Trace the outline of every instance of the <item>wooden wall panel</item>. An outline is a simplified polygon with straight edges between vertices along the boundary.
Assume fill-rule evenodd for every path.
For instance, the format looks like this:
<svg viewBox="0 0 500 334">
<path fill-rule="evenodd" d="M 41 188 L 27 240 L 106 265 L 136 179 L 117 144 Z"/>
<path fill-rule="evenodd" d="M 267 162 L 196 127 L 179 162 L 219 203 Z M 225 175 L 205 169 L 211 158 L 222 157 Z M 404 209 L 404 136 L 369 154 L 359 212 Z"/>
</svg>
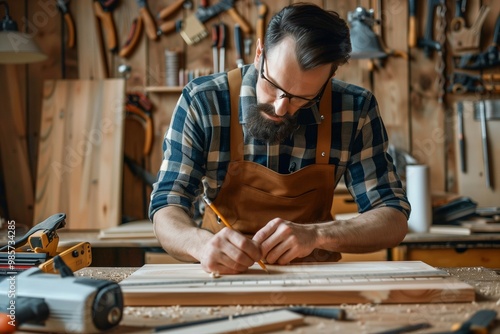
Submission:
<svg viewBox="0 0 500 334">
<path fill-rule="evenodd" d="M 91 0 L 70 1 L 70 8 L 75 20 L 77 36 L 76 48 L 72 50 L 65 49 L 61 37 L 65 28 L 53 1 L 46 0 L 33 2 L 8 0 L 12 16 L 21 27 L 27 23 L 37 28 L 34 35 L 42 50 L 50 56 L 46 62 L 16 68 L 20 82 L 19 93 L 22 101 L 15 106 L 20 107 L 25 118 L 25 142 L 28 170 L 32 176 L 36 171 L 37 151 L 39 136 L 40 111 L 43 82 L 48 79 L 70 78 L 91 79 L 123 77 L 118 71 L 118 65 L 128 65 L 131 69 L 126 81 L 128 91 L 145 91 L 153 103 L 154 140 L 151 155 L 143 158 L 137 149 L 144 139 L 144 133 L 136 122 L 126 122 L 125 135 L 126 151 L 154 175 L 160 166 L 162 155 L 162 141 L 180 92 L 180 88 L 167 92 L 153 92 L 150 87 L 165 86 L 165 50 L 180 51 L 181 66 L 190 70 L 212 67 L 211 37 L 189 47 L 177 32 L 162 35 L 155 41 L 149 40 L 144 32 L 134 53 L 127 60 L 110 53 L 99 40 L 102 33 L 94 14 Z M 404 0 L 335 0 L 312 0 L 325 8 L 335 10 L 347 21 L 347 13 L 359 6 L 374 8 L 383 21 L 374 28 L 389 49 L 409 52 L 410 59 L 390 57 L 380 66 L 373 67 L 370 60 L 353 60 L 338 70 L 337 78 L 362 86 L 373 91 L 379 103 L 381 112 L 387 128 L 390 142 L 400 149 L 410 151 L 419 161 L 430 165 L 433 191 L 457 190 L 457 177 L 453 103 L 459 100 L 476 100 L 485 96 L 471 94 L 446 94 L 445 104 L 438 103 L 436 86 L 436 54 L 427 59 L 420 48 L 407 49 L 408 15 L 408 2 Z M 142 182 L 124 172 L 123 214 L 131 216 L 144 215 L 145 207 Z M 491 0 L 468 0 L 465 18 L 468 25 L 473 23 L 481 4 L 487 4 L 492 8 L 482 28 L 482 51 L 490 44 L 496 19 L 500 11 L 500 2 Z M 120 48 L 125 42 L 133 20 L 139 15 L 136 1 L 121 1 L 113 13 Z M 224 22 L 227 26 L 226 68 L 230 69 L 236 67 L 233 30 L 235 22 L 229 14 L 223 13 L 204 24 L 209 33 L 213 24 Z M 238 0 L 234 6 L 254 30 L 258 13 L 253 0 Z M 424 36 L 426 21 L 426 2 L 418 1 L 418 37 Z M 284 6 L 297 1 L 293 0 L 263 1 L 268 7 L 266 21 Z M 184 18 L 195 12 L 199 2 L 194 0 L 192 8 L 183 8 L 166 19 L 175 21 Z M 174 3 L 174 0 L 148 0 L 153 17 L 162 9 Z M 447 48 L 445 74 L 449 75 L 454 71 L 449 46 Z M 448 25 L 455 11 L 455 0 L 446 0 Z M 252 62 L 255 52 L 255 37 L 251 35 L 252 43 L 250 54 L 244 56 L 246 64 Z M 8 195 L 8 203 L 26 203 L 19 195 Z M 0 90 L 0 98 L 8 102 L 6 90 Z M 6 72 L 2 70 L 0 76 L 6 84 Z M 8 176 L 4 168 L 9 168 L 4 161 L 2 176 Z M 495 67 L 485 73 L 499 73 Z M 8 159 L 3 148 L 2 159 Z M 478 75 L 478 70 L 469 73 Z"/>
</svg>

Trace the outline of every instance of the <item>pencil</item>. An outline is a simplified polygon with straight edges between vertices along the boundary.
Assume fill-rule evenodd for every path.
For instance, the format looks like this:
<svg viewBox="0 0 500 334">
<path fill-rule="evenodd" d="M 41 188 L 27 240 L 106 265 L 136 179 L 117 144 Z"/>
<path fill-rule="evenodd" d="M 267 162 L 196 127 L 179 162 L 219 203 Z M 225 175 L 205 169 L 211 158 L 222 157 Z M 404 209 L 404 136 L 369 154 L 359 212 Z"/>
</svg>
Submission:
<svg viewBox="0 0 500 334">
<path fill-rule="evenodd" d="M 208 206 L 209 206 L 220 219 L 227 228 L 234 230 L 234 229 L 227 221 L 213 204 L 205 195 L 203 197 Z M 260 260 L 257 261 L 257 262 L 262 269 L 268 273 L 270 272 L 268 270 L 264 263 Z"/>
</svg>

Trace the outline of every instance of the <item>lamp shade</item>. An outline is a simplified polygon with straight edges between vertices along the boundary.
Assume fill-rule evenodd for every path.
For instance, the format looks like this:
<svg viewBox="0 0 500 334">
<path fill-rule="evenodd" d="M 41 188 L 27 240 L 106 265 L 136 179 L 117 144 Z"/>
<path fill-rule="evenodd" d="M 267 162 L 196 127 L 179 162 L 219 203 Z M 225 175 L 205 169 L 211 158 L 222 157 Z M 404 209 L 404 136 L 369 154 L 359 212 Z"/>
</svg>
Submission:
<svg viewBox="0 0 500 334">
<path fill-rule="evenodd" d="M 368 11 L 362 7 L 358 7 L 354 12 L 348 12 L 348 18 L 350 25 L 350 34 L 352 50 L 351 55 L 351 59 L 381 58 L 387 56 L 387 53 L 384 51 L 379 38 L 372 29 L 375 22 L 372 11 Z"/>
<path fill-rule="evenodd" d="M 0 63 L 7 64 L 16 64 L 37 62 L 47 59 L 46 55 L 42 53 L 31 36 L 27 34 L 16 31 L 0 31 Z"/>
</svg>

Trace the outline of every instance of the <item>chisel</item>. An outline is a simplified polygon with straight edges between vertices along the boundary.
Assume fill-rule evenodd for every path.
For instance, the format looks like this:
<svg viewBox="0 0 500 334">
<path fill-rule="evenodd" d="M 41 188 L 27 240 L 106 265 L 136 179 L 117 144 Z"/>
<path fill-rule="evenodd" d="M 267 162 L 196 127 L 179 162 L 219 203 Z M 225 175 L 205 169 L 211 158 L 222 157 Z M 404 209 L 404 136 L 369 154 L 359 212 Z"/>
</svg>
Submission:
<svg viewBox="0 0 500 334">
<path fill-rule="evenodd" d="M 462 101 L 457 102 L 457 112 L 458 134 L 458 142 L 459 144 L 460 162 L 462 174 L 466 172 L 466 167 L 465 146 L 465 138 L 464 134 L 463 117 L 463 112 L 464 106 Z"/>
<path fill-rule="evenodd" d="M 213 73 L 218 73 L 218 28 L 217 24 L 213 24 L 212 29 L 212 43 L 213 63 Z"/>
<path fill-rule="evenodd" d="M 484 170 L 486 184 L 488 188 L 492 189 L 491 178 L 490 179 L 489 159 L 488 138 L 487 134 L 486 115 L 486 105 L 483 99 L 480 103 L 480 115 L 481 129 L 482 143 Z"/>
<path fill-rule="evenodd" d="M 226 33 L 226 26 L 224 23 L 220 23 L 219 26 L 219 38 L 218 42 L 219 50 L 219 72 L 224 72 L 225 70 L 225 53 Z"/>
<path fill-rule="evenodd" d="M 241 27 L 237 24 L 235 24 L 234 29 L 234 39 L 236 50 L 236 63 L 238 68 L 239 68 L 243 67 L 244 63 L 242 49 L 242 45 L 243 41 L 242 36 L 242 32 Z"/>
</svg>

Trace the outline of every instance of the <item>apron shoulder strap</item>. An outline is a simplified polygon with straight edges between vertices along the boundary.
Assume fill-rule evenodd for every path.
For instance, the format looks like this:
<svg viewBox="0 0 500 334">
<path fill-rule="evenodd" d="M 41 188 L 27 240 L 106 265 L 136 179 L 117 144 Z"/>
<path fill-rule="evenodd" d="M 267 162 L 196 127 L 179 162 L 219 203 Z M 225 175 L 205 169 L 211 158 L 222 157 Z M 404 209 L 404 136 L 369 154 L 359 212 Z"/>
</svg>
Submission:
<svg viewBox="0 0 500 334">
<path fill-rule="evenodd" d="M 230 145 L 231 161 L 243 161 L 243 131 L 241 126 L 239 122 L 239 104 L 241 84 L 242 80 L 241 71 L 238 67 L 228 72 L 228 79 L 230 98 L 230 115 Z"/>
<path fill-rule="evenodd" d="M 321 122 L 318 126 L 318 130 L 316 152 L 316 164 L 328 164 L 330 155 L 331 147 L 331 140 L 332 118 L 332 79 L 330 79 L 320 102 L 319 110 L 321 118 Z"/>
</svg>

